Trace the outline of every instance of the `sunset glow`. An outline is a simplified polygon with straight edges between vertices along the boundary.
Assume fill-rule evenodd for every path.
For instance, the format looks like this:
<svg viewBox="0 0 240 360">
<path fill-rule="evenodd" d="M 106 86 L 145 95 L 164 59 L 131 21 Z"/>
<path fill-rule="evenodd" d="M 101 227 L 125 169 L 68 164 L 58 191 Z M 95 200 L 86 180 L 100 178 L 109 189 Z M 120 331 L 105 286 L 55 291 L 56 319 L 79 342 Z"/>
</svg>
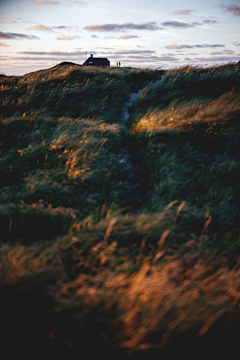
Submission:
<svg viewBox="0 0 240 360">
<path fill-rule="evenodd" d="M 122 1 L 98 0 L 81 1 L 45 0 L 0 0 L 0 21 L 1 73 L 19 75 L 53 66 L 62 61 L 70 61 L 81 65 L 90 54 L 96 57 L 107 57 L 114 67 L 119 60 L 123 66 L 146 68 L 166 68 L 177 67 L 188 64 L 205 66 L 239 61 L 240 57 L 239 23 L 240 9 L 239 0 L 226 0 L 222 3 L 218 0 L 196 2 L 188 0 L 171 0 L 167 2 L 152 0 L 147 1 L 139 0 Z"/>
</svg>

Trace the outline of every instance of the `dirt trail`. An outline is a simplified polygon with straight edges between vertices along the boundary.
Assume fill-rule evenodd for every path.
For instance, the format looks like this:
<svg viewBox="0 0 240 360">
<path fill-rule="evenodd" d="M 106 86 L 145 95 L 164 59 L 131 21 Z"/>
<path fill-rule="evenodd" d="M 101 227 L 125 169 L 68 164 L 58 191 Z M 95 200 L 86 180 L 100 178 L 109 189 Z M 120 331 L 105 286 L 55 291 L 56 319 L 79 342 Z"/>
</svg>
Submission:
<svg viewBox="0 0 240 360">
<path fill-rule="evenodd" d="M 143 197 L 144 197 L 142 189 L 143 187 L 143 179 L 140 174 L 141 170 L 140 166 L 133 161 L 131 151 L 127 145 L 120 148 L 120 158 L 119 162 L 122 166 L 123 172 L 125 176 L 126 180 L 126 188 L 128 195 L 128 199 L 131 204 L 133 212 L 137 213 L 141 212 L 143 205 L 144 201 Z M 141 88 L 138 92 L 131 94 L 128 101 L 124 103 L 122 113 L 121 126 L 125 136 L 129 129 L 129 120 L 130 116 L 129 111 L 135 101 L 142 95 L 143 91 Z M 153 87 L 159 85 L 162 80 L 154 80 L 150 86 Z"/>
</svg>

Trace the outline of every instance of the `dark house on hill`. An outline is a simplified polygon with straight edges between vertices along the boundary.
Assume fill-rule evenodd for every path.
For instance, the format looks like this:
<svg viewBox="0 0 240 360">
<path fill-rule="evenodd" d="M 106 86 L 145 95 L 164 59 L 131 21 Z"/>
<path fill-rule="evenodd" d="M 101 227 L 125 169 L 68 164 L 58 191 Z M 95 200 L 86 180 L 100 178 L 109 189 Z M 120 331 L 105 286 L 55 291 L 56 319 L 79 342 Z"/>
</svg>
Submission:
<svg viewBox="0 0 240 360">
<path fill-rule="evenodd" d="M 92 56 L 88 58 L 83 64 L 83 66 L 110 66 L 110 61 L 106 58 L 95 58 L 94 59 L 93 54 L 90 55 Z"/>
</svg>

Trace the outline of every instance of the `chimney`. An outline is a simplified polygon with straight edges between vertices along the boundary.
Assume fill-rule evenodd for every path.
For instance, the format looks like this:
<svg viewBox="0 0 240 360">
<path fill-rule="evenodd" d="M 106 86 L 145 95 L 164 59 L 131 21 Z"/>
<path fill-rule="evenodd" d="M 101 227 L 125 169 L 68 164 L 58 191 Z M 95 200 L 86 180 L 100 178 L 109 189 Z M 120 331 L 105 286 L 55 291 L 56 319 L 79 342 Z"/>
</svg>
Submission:
<svg viewBox="0 0 240 360">
<path fill-rule="evenodd" d="M 91 59 L 93 56 L 93 54 L 91 54 Z"/>
</svg>

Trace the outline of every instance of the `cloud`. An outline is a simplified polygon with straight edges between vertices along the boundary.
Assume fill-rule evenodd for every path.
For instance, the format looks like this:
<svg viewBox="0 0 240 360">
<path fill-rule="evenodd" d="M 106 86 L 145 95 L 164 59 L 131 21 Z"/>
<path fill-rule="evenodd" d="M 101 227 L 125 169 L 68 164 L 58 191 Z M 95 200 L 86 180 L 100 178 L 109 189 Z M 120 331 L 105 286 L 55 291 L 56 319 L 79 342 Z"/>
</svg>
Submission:
<svg viewBox="0 0 240 360">
<path fill-rule="evenodd" d="M 66 55 L 63 55 L 58 57 L 54 56 L 47 56 L 43 57 L 35 56 L 22 56 L 11 58 L 12 60 L 16 60 L 33 61 L 74 61 L 80 61 L 80 60 L 79 56 L 74 57 Z M 82 56 L 84 55 L 82 54 L 81 54 Z M 84 57 L 80 58 L 83 59 L 83 58 Z"/>
<path fill-rule="evenodd" d="M 51 29 L 64 30 L 69 31 L 73 29 L 73 26 L 65 26 L 61 25 L 63 26 L 55 26 L 51 27 Z"/>
<path fill-rule="evenodd" d="M 214 48 L 225 47 L 225 45 L 223 44 L 210 44 L 194 45 L 178 45 L 175 43 L 174 43 L 165 47 L 165 48 L 170 49 L 184 49 L 201 48 Z"/>
<path fill-rule="evenodd" d="M 125 34 L 121 35 L 122 36 L 118 39 L 128 39 L 135 38 L 139 38 L 139 36 L 135 35 L 128 35 Z"/>
<path fill-rule="evenodd" d="M 182 10 L 179 10 L 174 12 L 173 14 L 178 15 L 191 15 L 192 12 L 194 12 L 194 10 L 186 9 Z"/>
<path fill-rule="evenodd" d="M 154 54 L 155 52 L 156 51 L 146 50 L 117 50 L 113 53 L 118 54 L 123 54 L 121 55 L 128 54 L 142 54 L 140 55 Z"/>
<path fill-rule="evenodd" d="M 9 57 L 6 57 L 0 56 L 0 60 L 2 61 L 9 60 Z"/>
<path fill-rule="evenodd" d="M 130 54 L 126 56 L 119 54 L 113 54 L 110 56 L 107 55 L 112 64 L 117 61 L 121 61 L 122 64 L 126 65 L 127 63 L 136 64 L 140 66 L 144 64 L 155 64 L 159 66 L 159 63 L 163 62 L 167 64 L 169 62 L 173 62 L 178 63 L 179 59 L 175 57 L 160 56 L 153 56 L 155 55 L 144 57 L 140 54 L 132 55 Z M 83 63 L 85 56 L 85 51 L 78 55 L 77 53 L 75 57 L 71 56 L 76 54 L 65 53 L 61 53 L 61 55 L 59 51 L 58 56 L 53 55 L 53 56 L 50 55 L 38 57 L 37 55 L 33 56 L 23 56 L 8 58 L 8 60 L 11 59 L 20 61 L 22 65 L 22 61 L 27 61 L 32 62 L 33 66 L 36 66 L 36 62 L 40 65 L 40 61 L 46 68 L 46 63 L 53 62 L 64 61 L 73 61 L 79 63 Z M 46 53 L 49 54 L 51 53 Z"/>
<path fill-rule="evenodd" d="M 0 39 L 5 40 L 19 40 L 24 39 L 35 40 L 40 39 L 36 36 L 30 35 L 30 36 L 28 35 L 16 33 L 5 33 L 0 31 Z"/>
<path fill-rule="evenodd" d="M 78 50 L 78 51 L 71 52 L 67 52 L 55 51 L 51 52 L 33 51 L 28 51 L 18 52 L 18 54 L 29 55 L 35 55 L 42 56 L 46 56 L 46 55 L 59 57 L 66 56 L 72 57 L 73 56 L 83 55 L 86 53 L 83 51 Z"/>
<path fill-rule="evenodd" d="M 223 53 L 230 54 L 234 53 L 234 51 L 227 49 L 226 49 L 221 52 Z"/>
<path fill-rule="evenodd" d="M 36 30 L 41 31 L 54 32 L 53 28 L 54 29 L 59 30 L 64 30 L 68 31 L 72 30 L 74 26 L 67 26 L 63 25 L 59 26 L 52 26 L 54 27 L 47 26 L 40 24 L 36 24 L 26 28 L 26 30 Z"/>
<path fill-rule="evenodd" d="M 116 61 L 120 60 L 121 62 L 125 64 L 128 63 L 137 63 L 138 61 L 138 64 L 149 63 L 168 62 L 177 62 L 180 60 L 179 59 L 175 57 L 163 56 L 149 55 L 151 56 L 142 56 L 142 54 L 136 54 L 130 53 L 125 56 L 121 54 L 117 54 L 115 53 L 109 57 L 110 61 Z"/>
<path fill-rule="evenodd" d="M 78 39 L 81 38 L 77 35 L 70 37 L 72 36 L 68 36 L 66 35 L 62 34 L 58 36 L 57 39 L 58 40 L 65 40 L 69 41 L 70 40 Z"/>
<path fill-rule="evenodd" d="M 209 54 L 211 55 L 219 55 L 230 54 L 234 54 L 234 51 L 226 49 L 225 50 L 217 52 L 213 52 Z"/>
<path fill-rule="evenodd" d="M 3 47 L 8 47 L 10 46 L 4 43 L 0 42 L 0 46 Z"/>
<path fill-rule="evenodd" d="M 67 5 L 70 6 L 74 6 L 76 3 L 76 5 L 85 6 L 89 4 L 88 2 L 82 1 L 70 1 L 72 2 L 68 2 Z"/>
<path fill-rule="evenodd" d="M 52 27 L 45 26 L 41 24 L 37 24 L 26 28 L 26 30 L 36 30 L 40 31 L 55 32 L 50 28 Z"/>
<path fill-rule="evenodd" d="M 169 57 L 176 56 L 172 53 L 165 53 L 160 55 L 166 57 L 167 56 L 171 56 Z M 197 53 L 197 55 L 198 55 L 198 54 Z"/>
<path fill-rule="evenodd" d="M 179 21 L 166 21 L 168 22 L 164 22 L 163 21 L 162 26 L 166 26 L 182 28 L 187 28 L 194 27 L 196 23 L 195 24 L 191 24 Z"/>
<path fill-rule="evenodd" d="M 205 19 L 203 22 L 203 23 L 208 24 L 214 24 L 219 22 L 215 20 L 213 20 Z"/>
<path fill-rule="evenodd" d="M 115 48 L 103 47 L 95 47 L 95 49 L 108 50 L 113 51 L 114 49 Z"/>
<path fill-rule="evenodd" d="M 216 43 L 218 44 L 210 44 L 196 45 L 193 47 L 198 48 L 214 48 L 225 47 L 225 46 L 224 44 L 220 44 Z"/>
<path fill-rule="evenodd" d="M 221 4 L 220 6 L 225 9 L 225 10 L 230 12 L 234 15 L 236 16 L 240 16 L 240 6 L 239 6 L 235 4 L 233 4 L 229 6 L 223 5 Z"/>
<path fill-rule="evenodd" d="M 230 57 L 224 56 L 210 56 L 212 57 L 208 57 L 194 58 L 194 60 L 201 62 L 212 62 L 210 63 L 229 62 L 238 61 L 239 59 L 239 57 L 233 56 L 228 56 Z"/>
<path fill-rule="evenodd" d="M 147 22 L 139 24 L 135 24 L 128 22 L 130 23 L 118 24 L 103 24 L 105 25 L 92 24 L 92 23 L 84 27 L 85 30 L 92 32 L 96 31 L 101 32 L 121 31 L 130 30 L 146 30 L 155 31 L 160 29 L 156 24 L 158 23 L 154 22 Z"/>
<path fill-rule="evenodd" d="M 119 37 L 110 36 L 108 37 L 105 36 L 104 39 L 122 39 L 120 40 L 124 39 L 139 38 L 140 38 L 139 36 L 135 35 L 128 35 L 124 34 Z M 92 37 L 96 37 L 94 36 L 92 35 Z"/>
<path fill-rule="evenodd" d="M 38 6 L 52 5 L 56 5 L 61 4 L 57 1 L 49 0 L 32 0 L 33 3 Z"/>
<path fill-rule="evenodd" d="M 236 46 L 240 46 L 240 43 L 239 43 L 235 41 L 235 42 L 232 43 Z"/>
<path fill-rule="evenodd" d="M 157 62 L 159 61 L 170 62 L 172 61 L 177 62 L 179 61 L 179 59 L 175 57 L 163 56 L 157 57 L 159 56 L 151 56 L 151 57 L 141 60 L 143 59 L 139 58 L 140 61 L 144 61 L 145 60 L 146 63 L 147 59 L 149 62 L 149 60 Z"/>
<path fill-rule="evenodd" d="M 2 20 L 0 23 L 5 24 L 16 24 L 20 23 L 22 19 L 17 17 L 12 17 L 8 18 L 6 20 Z"/>
<path fill-rule="evenodd" d="M 85 5 L 84 6 L 88 4 L 88 2 L 80 1 L 73 1 L 73 3 L 81 5 Z"/>
<path fill-rule="evenodd" d="M 59 35 L 57 38 L 57 40 L 73 40 L 73 37 L 69 36 L 62 34 L 64 35 Z"/>
<path fill-rule="evenodd" d="M 172 43 L 174 44 L 171 44 L 165 47 L 165 48 L 170 49 L 183 49 L 188 48 L 192 48 L 195 46 L 185 45 L 177 45 L 176 43 Z"/>
</svg>

